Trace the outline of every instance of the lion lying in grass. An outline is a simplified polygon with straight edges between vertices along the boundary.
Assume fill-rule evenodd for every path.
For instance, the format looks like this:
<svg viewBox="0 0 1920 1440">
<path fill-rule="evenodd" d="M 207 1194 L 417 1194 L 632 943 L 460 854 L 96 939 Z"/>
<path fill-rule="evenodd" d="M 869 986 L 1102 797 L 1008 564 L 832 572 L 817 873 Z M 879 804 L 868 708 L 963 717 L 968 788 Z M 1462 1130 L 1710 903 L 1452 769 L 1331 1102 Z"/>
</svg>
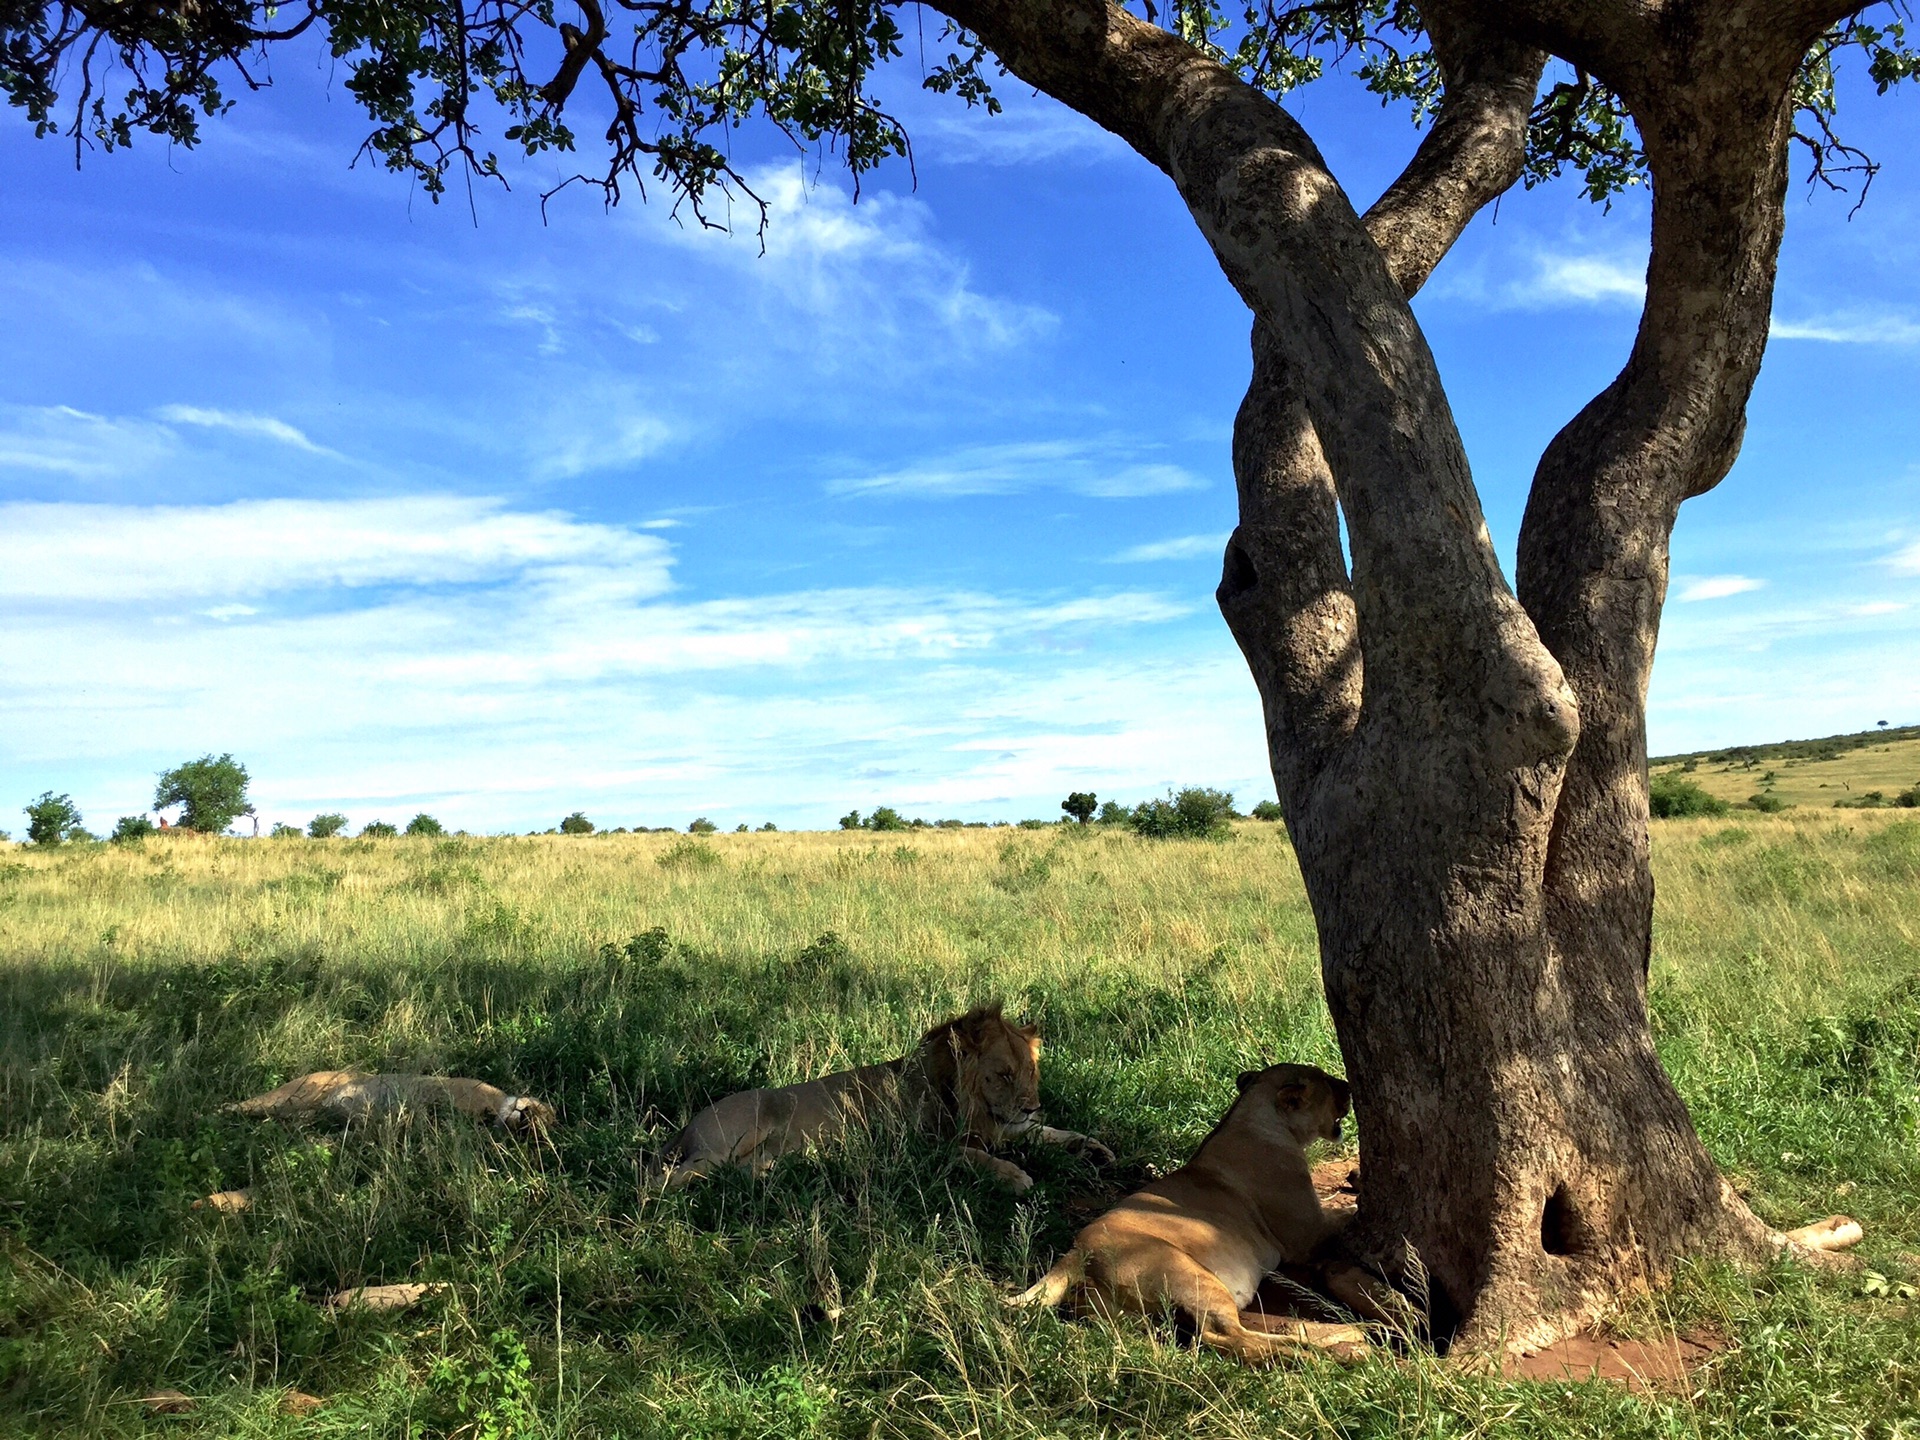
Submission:
<svg viewBox="0 0 1920 1440">
<path fill-rule="evenodd" d="M 310 1073 L 266 1093 L 226 1106 L 228 1111 L 257 1118 L 292 1120 L 323 1118 L 342 1123 L 356 1122 L 403 1111 L 430 1112 L 449 1109 L 518 1134 L 546 1129 L 557 1123 L 553 1107 L 530 1097 L 509 1095 L 495 1086 L 467 1078 L 418 1075 L 372 1074 L 350 1070 Z"/>
<path fill-rule="evenodd" d="M 1096 1139 L 1040 1124 L 1037 1079 L 1041 1041 L 1034 1026 L 1013 1026 L 996 1003 L 978 1007 L 929 1030 L 912 1052 L 901 1058 L 779 1088 L 763 1088 L 732 1094 L 697 1113 L 667 1148 L 659 1181 L 663 1188 L 676 1188 L 735 1164 L 762 1175 L 780 1156 L 832 1141 L 851 1128 L 898 1117 L 925 1130 L 959 1134 L 962 1156 L 1020 1194 L 1034 1181 L 1021 1167 L 988 1153 L 991 1147 L 1018 1136 L 1062 1146 L 1103 1164 L 1112 1162 L 1112 1153 Z"/>
<path fill-rule="evenodd" d="M 1136 1192 L 1080 1231 L 1072 1247 L 1037 1284 L 1008 1303 L 1056 1307 L 1078 1290 L 1099 1309 L 1152 1315 L 1170 1307 L 1192 1322 L 1201 1342 L 1250 1362 L 1265 1362 L 1310 1346 L 1351 1356 L 1366 1344 L 1358 1326 L 1300 1320 L 1266 1321 L 1266 1330 L 1250 1330 L 1240 1317 L 1264 1278 L 1280 1264 L 1303 1264 L 1343 1222 L 1321 1209 L 1304 1148 L 1314 1137 L 1337 1139 L 1350 1100 L 1346 1083 L 1310 1066 L 1283 1064 L 1239 1075 L 1240 1096 L 1184 1167 Z"/>
</svg>

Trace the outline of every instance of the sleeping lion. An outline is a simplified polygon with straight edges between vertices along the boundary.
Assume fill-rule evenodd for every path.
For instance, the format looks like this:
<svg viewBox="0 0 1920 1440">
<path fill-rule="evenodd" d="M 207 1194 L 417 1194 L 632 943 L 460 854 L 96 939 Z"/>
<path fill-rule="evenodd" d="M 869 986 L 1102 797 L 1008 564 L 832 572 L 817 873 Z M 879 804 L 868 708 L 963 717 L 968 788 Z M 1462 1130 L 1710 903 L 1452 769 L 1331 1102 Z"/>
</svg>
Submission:
<svg viewBox="0 0 1920 1440">
<path fill-rule="evenodd" d="M 1034 1026 L 1013 1026 L 998 1003 L 977 1007 L 928 1031 L 912 1052 L 900 1058 L 778 1088 L 763 1088 L 732 1094 L 697 1113 L 665 1150 L 661 1186 L 673 1189 L 735 1164 L 762 1175 L 779 1157 L 834 1140 L 850 1128 L 899 1117 L 927 1131 L 959 1135 L 962 1157 L 1019 1193 L 1031 1188 L 1033 1178 L 1017 1165 L 989 1154 L 990 1148 L 1018 1136 L 1062 1146 L 1102 1164 L 1113 1161 L 1112 1151 L 1091 1137 L 1041 1124 L 1038 1105 L 1038 1063 L 1041 1041 Z"/>
<path fill-rule="evenodd" d="M 224 1107 L 229 1111 L 253 1117 L 292 1120 L 323 1118 L 344 1124 L 405 1111 L 424 1112 L 448 1109 L 520 1133 L 550 1128 L 558 1118 L 550 1105 L 527 1096 L 512 1096 L 490 1084 L 466 1078 L 418 1075 L 374 1074 L 349 1070 L 318 1072 L 303 1076 L 268 1092 Z"/>
<path fill-rule="evenodd" d="M 1240 1096 L 1184 1167 L 1134 1193 L 1080 1231 L 1072 1247 L 1040 1281 L 1009 1304 L 1058 1306 L 1077 1290 L 1098 1309 L 1153 1315 L 1170 1308 L 1192 1322 L 1199 1341 L 1249 1362 L 1266 1362 L 1309 1346 L 1351 1356 L 1366 1343 L 1357 1325 L 1267 1319 L 1260 1330 L 1249 1329 L 1241 1315 L 1265 1277 L 1281 1263 L 1302 1264 L 1344 1222 L 1322 1210 L 1304 1148 L 1314 1137 L 1337 1139 L 1349 1102 L 1348 1084 L 1308 1065 L 1281 1064 L 1239 1075 Z"/>
</svg>

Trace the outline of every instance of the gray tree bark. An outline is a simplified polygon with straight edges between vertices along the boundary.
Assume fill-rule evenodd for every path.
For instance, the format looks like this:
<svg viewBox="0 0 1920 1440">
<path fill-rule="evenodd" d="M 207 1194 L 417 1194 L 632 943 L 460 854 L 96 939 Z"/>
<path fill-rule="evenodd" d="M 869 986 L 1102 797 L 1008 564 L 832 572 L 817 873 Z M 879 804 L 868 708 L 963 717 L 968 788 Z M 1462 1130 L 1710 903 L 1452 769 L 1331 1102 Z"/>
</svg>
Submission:
<svg viewBox="0 0 1920 1440">
<path fill-rule="evenodd" d="M 1233 434 L 1241 520 L 1227 548 L 1218 599 L 1262 695 L 1275 780 L 1318 923 L 1326 993 L 1352 1083 L 1364 1161 L 1356 1244 L 1396 1277 L 1423 1270 L 1437 1330 L 1475 1348 L 1542 1344 L 1692 1254 L 1754 1259 L 1772 1238 L 1719 1177 L 1655 1053 L 1645 1000 L 1652 917 L 1643 709 L 1666 580 L 1667 539 L 1682 499 L 1715 485 L 1732 463 L 1764 344 L 1782 222 L 1793 71 L 1811 43 L 1844 10 L 1778 0 L 1739 4 L 1566 0 L 1433 0 L 1421 6 L 1447 81 L 1443 109 L 1406 171 L 1364 218 L 1356 214 L 1303 130 L 1281 108 L 1175 37 L 1099 0 L 948 0 L 944 11 L 984 39 L 1011 71 L 1117 133 L 1170 177 L 1253 316 L 1253 376 Z M 1546 52 L 1574 60 L 1623 95 L 1644 133 L 1656 197 L 1647 305 L 1628 366 L 1556 439 L 1539 465 L 1521 536 L 1517 599 L 1501 575 L 1437 370 L 1407 304 L 1475 212 L 1518 178 L 1528 113 Z"/>
</svg>

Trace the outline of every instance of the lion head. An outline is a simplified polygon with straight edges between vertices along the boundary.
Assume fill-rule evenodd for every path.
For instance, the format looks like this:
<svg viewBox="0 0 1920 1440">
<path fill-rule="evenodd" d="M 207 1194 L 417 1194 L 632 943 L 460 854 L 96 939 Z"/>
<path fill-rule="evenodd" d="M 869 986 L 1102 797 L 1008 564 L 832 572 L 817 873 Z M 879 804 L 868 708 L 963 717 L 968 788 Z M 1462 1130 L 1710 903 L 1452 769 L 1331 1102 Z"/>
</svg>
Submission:
<svg viewBox="0 0 1920 1440">
<path fill-rule="evenodd" d="M 920 1055 L 928 1076 L 951 1109 L 965 1136 L 990 1144 L 1019 1135 L 1039 1122 L 1038 1065 L 1041 1043 L 1036 1026 L 1017 1026 L 1005 1019 L 997 1002 L 977 1007 L 930 1030 L 921 1042 Z"/>
<path fill-rule="evenodd" d="M 1236 1081 L 1242 1096 L 1272 1104 L 1284 1126 L 1303 1147 L 1316 1137 L 1337 1141 L 1341 1134 L 1341 1121 L 1350 1108 L 1350 1088 L 1347 1082 L 1310 1065 L 1282 1063 L 1259 1070 L 1241 1072 Z"/>
<path fill-rule="evenodd" d="M 502 1105 L 497 1117 L 499 1123 L 508 1131 L 518 1134 L 545 1131 L 555 1126 L 558 1117 L 552 1106 L 535 1098 L 524 1096 L 510 1096 Z"/>
</svg>

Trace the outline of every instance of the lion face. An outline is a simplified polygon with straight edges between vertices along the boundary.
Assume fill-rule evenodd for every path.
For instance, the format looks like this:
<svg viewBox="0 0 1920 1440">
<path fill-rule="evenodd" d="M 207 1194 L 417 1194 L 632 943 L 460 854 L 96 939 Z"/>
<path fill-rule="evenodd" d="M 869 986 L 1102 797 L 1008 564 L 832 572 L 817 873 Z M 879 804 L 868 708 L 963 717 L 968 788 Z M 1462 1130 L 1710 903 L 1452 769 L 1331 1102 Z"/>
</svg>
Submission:
<svg viewBox="0 0 1920 1440">
<path fill-rule="evenodd" d="M 1036 1026 L 1016 1026 L 1005 1019 L 997 1006 L 973 1011 L 948 1024 L 948 1041 L 956 1064 L 954 1078 L 958 1106 L 968 1132 L 981 1139 L 996 1140 L 1019 1135 L 1039 1122 L 1038 1061 L 1041 1043 Z"/>
<path fill-rule="evenodd" d="M 1312 1066 L 1280 1063 L 1257 1071 L 1243 1072 L 1236 1081 L 1243 1096 L 1253 1091 L 1272 1104 L 1282 1124 L 1303 1147 L 1315 1137 L 1337 1142 L 1341 1135 L 1341 1120 L 1349 1111 L 1351 1100 L 1349 1083 Z"/>
<path fill-rule="evenodd" d="M 510 1099 L 499 1116 L 500 1123 L 511 1133 L 524 1133 L 545 1130 L 555 1125 L 558 1116 L 550 1105 L 531 1097 L 519 1096 Z"/>
</svg>

